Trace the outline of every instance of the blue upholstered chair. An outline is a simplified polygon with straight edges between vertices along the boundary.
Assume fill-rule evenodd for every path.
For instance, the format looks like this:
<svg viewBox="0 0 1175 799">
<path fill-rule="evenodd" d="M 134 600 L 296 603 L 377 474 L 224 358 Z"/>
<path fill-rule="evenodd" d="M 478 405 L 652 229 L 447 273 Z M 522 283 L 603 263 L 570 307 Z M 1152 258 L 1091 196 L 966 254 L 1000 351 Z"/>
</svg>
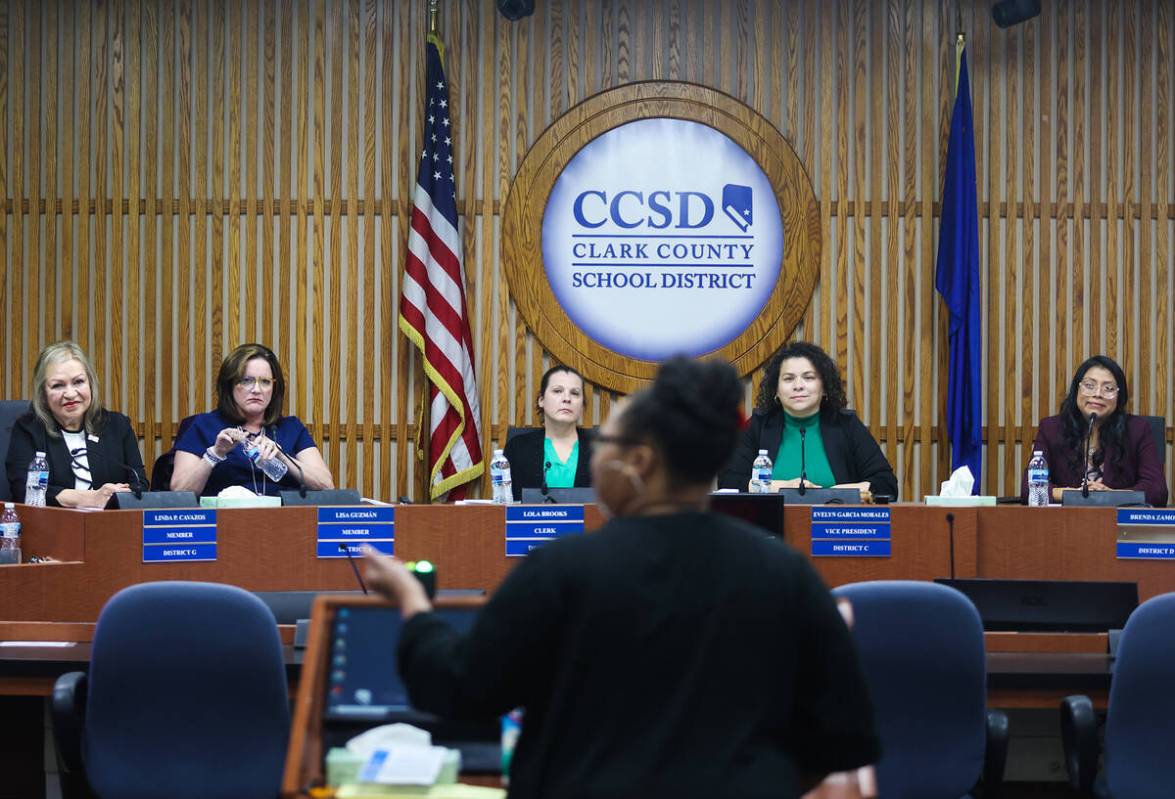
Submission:
<svg viewBox="0 0 1175 799">
<path fill-rule="evenodd" d="M 1166 799 L 1174 793 L 1171 762 L 1175 697 L 1170 689 L 1175 682 L 1175 593 L 1167 593 L 1144 602 L 1131 615 L 1121 635 L 1107 709 L 1104 739 L 1104 774 L 1098 775 L 1098 750 L 1097 719 L 1091 700 L 1086 696 L 1066 696 L 1061 705 L 1063 741 L 1071 785 L 1083 795 L 1122 799 Z"/>
<path fill-rule="evenodd" d="M 854 620 L 852 631 L 874 704 L 882 745 L 882 758 L 877 765 L 878 791 L 882 799 L 956 799 L 976 795 L 977 786 L 988 790 L 1002 782 L 1007 750 L 1007 718 L 1003 712 L 986 710 L 986 665 L 982 622 L 973 604 L 957 590 L 929 582 L 887 581 L 849 584 L 834 590 L 833 595 L 851 600 Z"/>
<path fill-rule="evenodd" d="M 66 788 L 88 784 L 102 799 L 146 799 L 153 797 L 216 799 L 273 799 L 279 792 L 290 723 L 287 686 L 281 646 L 273 615 L 256 596 L 233 586 L 191 582 L 156 582 L 132 586 L 116 594 L 102 610 L 94 634 L 89 674 L 74 671 L 57 679 L 52 700 L 54 727 Z"/>
</svg>

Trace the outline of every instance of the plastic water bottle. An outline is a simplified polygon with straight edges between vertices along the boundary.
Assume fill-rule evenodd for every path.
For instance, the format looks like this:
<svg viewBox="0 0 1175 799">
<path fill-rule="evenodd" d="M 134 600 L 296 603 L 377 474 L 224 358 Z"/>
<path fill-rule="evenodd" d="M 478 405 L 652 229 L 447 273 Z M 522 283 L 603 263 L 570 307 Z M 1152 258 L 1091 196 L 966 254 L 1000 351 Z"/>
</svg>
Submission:
<svg viewBox="0 0 1175 799">
<path fill-rule="evenodd" d="M 254 442 L 250 441 L 245 446 L 246 456 L 272 481 L 277 483 L 286 475 L 288 468 L 285 463 L 276 457 L 269 459 L 261 459 L 260 450 Z"/>
<path fill-rule="evenodd" d="M 3 510 L 0 514 L 0 564 L 18 564 L 22 562 L 21 536 L 21 524 L 13 503 L 5 501 Z"/>
<path fill-rule="evenodd" d="M 26 484 L 25 505 L 45 507 L 49 475 L 48 463 L 44 452 L 37 451 L 28 468 Z"/>
<path fill-rule="evenodd" d="M 769 493 L 772 479 L 773 464 L 766 449 L 760 449 L 756 458 L 753 463 L 752 474 L 749 489 L 751 493 Z"/>
<path fill-rule="evenodd" d="M 501 717 L 501 771 L 504 785 L 508 785 L 513 754 L 520 734 L 523 721 L 523 709 L 515 709 Z"/>
<path fill-rule="evenodd" d="M 495 449 L 490 465 L 492 490 L 492 499 L 495 504 L 513 504 L 511 468 L 501 449 Z"/>
<path fill-rule="evenodd" d="M 1028 506 L 1047 506 L 1049 502 L 1049 468 L 1041 450 L 1035 450 L 1028 466 Z"/>
</svg>

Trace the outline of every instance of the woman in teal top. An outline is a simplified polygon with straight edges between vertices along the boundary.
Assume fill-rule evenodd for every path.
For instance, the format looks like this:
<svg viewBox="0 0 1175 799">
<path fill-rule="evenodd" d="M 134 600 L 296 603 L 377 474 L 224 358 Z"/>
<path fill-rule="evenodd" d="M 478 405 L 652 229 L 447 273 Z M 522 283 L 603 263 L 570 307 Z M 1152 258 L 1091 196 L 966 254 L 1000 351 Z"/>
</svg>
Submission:
<svg viewBox="0 0 1175 799">
<path fill-rule="evenodd" d="M 591 485 L 587 432 L 577 427 L 582 419 L 584 403 L 584 385 L 582 376 L 575 369 L 557 364 L 546 371 L 541 380 L 537 406 L 543 417 L 543 427 L 513 436 L 506 443 L 504 453 L 511 466 L 513 489 L 516 501 L 520 499 L 522 488 L 558 488 L 587 487 Z"/>
<path fill-rule="evenodd" d="M 755 411 L 728 466 L 719 476 L 719 487 L 747 490 L 753 461 L 762 448 L 773 458 L 773 488 L 798 487 L 800 480 L 802 458 L 806 484 L 816 487 L 859 488 L 866 499 L 873 495 L 884 495 L 896 500 L 898 489 L 896 476 L 877 443 L 856 415 L 846 408 L 846 397 L 838 368 L 830 356 L 814 344 L 796 341 L 785 346 L 768 362 L 760 388 Z"/>
</svg>

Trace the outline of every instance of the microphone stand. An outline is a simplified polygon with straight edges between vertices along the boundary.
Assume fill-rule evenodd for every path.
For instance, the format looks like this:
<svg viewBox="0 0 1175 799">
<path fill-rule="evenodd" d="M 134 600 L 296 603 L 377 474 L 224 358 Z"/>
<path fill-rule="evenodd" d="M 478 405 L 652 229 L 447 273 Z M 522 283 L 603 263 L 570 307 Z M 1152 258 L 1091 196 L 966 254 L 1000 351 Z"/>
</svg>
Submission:
<svg viewBox="0 0 1175 799">
<path fill-rule="evenodd" d="M 955 546 L 955 538 L 954 525 L 955 517 L 953 513 L 949 512 L 944 516 L 948 526 L 949 538 L 950 572 L 950 578 L 955 580 L 955 558 L 954 554 Z"/>
<path fill-rule="evenodd" d="M 299 496 L 304 499 L 307 497 L 307 488 L 305 482 L 303 468 L 296 458 L 290 456 L 275 440 L 274 443 L 279 453 L 284 456 L 286 460 L 297 468 L 298 472 L 297 478 L 299 485 Z"/>
<path fill-rule="evenodd" d="M 804 496 L 806 492 L 806 428 L 801 425 L 799 429 L 801 442 L 801 467 L 800 482 L 798 488 L 798 492 L 800 496 Z"/>
<path fill-rule="evenodd" d="M 550 494 L 547 479 L 547 474 L 552 465 L 550 461 L 545 461 L 543 470 L 540 490 L 544 498 L 544 504 L 557 504 L 555 499 Z"/>
<path fill-rule="evenodd" d="M 338 546 L 339 551 L 345 555 L 350 565 L 356 579 L 364 594 L 369 594 L 368 590 L 351 554 L 348 546 L 344 543 L 340 543 Z"/>
<path fill-rule="evenodd" d="M 1083 473 L 1081 489 L 1082 497 L 1089 498 L 1089 490 L 1088 479 L 1090 463 L 1089 452 L 1089 447 L 1092 433 L 1092 429 L 1097 418 L 1097 413 L 1091 413 L 1089 417 L 1085 439 L 1083 445 Z"/>
</svg>

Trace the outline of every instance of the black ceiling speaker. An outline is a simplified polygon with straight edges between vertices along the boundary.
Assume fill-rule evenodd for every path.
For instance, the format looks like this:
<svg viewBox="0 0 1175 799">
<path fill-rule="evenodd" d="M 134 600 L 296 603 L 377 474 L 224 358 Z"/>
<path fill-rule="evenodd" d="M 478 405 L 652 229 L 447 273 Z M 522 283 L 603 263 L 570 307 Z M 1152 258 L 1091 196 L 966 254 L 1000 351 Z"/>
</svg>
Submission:
<svg viewBox="0 0 1175 799">
<path fill-rule="evenodd" d="M 524 18 L 533 14 L 535 6 L 534 0 L 497 0 L 497 5 L 500 12 L 509 20 L 514 21 Z"/>
<path fill-rule="evenodd" d="M 1007 28 L 1018 24 L 1035 17 L 1041 13 L 1041 0 L 1002 0 L 993 4 L 992 15 L 995 22 L 1000 28 Z"/>
</svg>

